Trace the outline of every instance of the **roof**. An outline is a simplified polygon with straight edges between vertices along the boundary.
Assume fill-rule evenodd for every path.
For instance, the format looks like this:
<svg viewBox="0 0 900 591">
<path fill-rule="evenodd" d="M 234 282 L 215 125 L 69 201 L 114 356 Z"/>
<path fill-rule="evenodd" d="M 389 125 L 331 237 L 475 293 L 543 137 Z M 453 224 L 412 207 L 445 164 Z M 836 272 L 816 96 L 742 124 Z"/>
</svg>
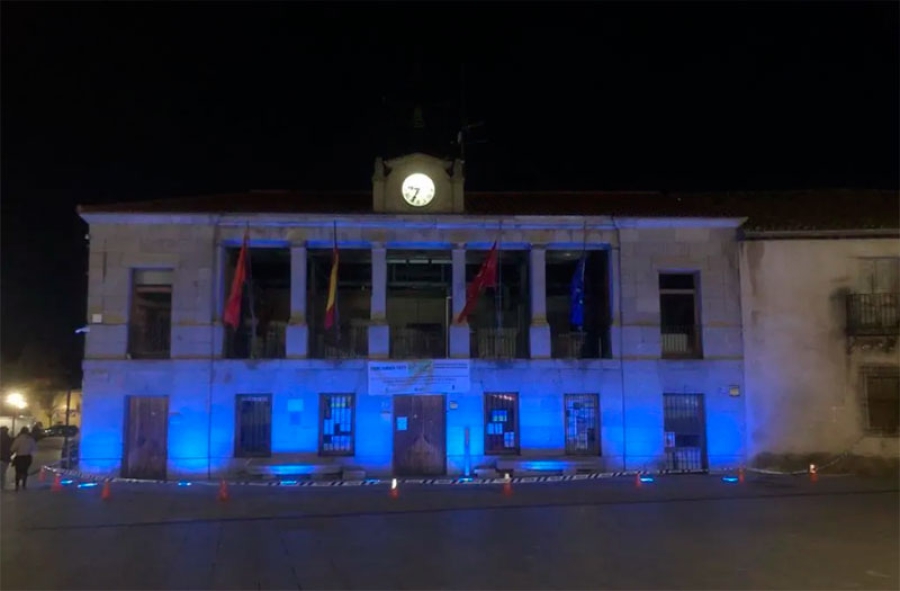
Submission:
<svg viewBox="0 0 900 591">
<path fill-rule="evenodd" d="M 657 218 L 664 217 L 746 217 L 745 230 L 758 231 L 874 230 L 900 228 L 900 192 L 882 190 L 827 189 L 818 190 L 717 192 L 699 193 L 560 191 L 466 192 L 465 209 L 467 215 L 584 215 Z M 252 191 L 240 193 L 79 206 L 78 213 L 157 214 L 267 213 L 276 214 L 334 214 L 339 215 L 372 213 L 372 195 L 370 191 L 323 192 L 279 191 Z"/>
</svg>

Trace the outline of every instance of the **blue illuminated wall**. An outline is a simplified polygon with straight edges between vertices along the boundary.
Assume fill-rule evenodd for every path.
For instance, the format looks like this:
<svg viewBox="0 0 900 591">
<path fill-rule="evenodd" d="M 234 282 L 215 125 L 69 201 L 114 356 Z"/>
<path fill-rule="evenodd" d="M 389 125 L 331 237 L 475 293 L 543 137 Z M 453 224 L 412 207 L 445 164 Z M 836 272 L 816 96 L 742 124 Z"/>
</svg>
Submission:
<svg viewBox="0 0 900 591">
<path fill-rule="evenodd" d="M 366 362 L 284 361 L 249 362 L 243 361 L 216 361 L 211 389 L 208 361 L 90 362 L 86 364 L 85 408 L 81 464 L 85 472 L 116 473 L 122 458 L 126 395 L 169 395 L 168 465 L 170 478 L 217 476 L 240 470 L 247 460 L 234 457 L 236 394 L 272 394 L 272 452 L 276 462 L 301 463 L 334 461 L 366 468 L 371 474 L 390 475 L 392 460 L 392 397 L 367 394 Z M 504 362 L 473 361 L 471 392 L 447 395 L 447 464 L 449 473 L 460 474 L 465 470 L 464 429 L 470 429 L 470 468 L 494 459 L 484 456 L 483 392 L 518 392 L 520 397 L 520 442 L 522 455 L 542 458 L 562 456 L 565 449 L 563 395 L 569 393 L 596 393 L 600 396 L 602 453 L 606 470 L 663 468 L 662 392 L 705 393 L 709 460 L 712 467 L 736 464 L 743 455 L 743 411 L 741 399 L 731 397 L 721 384 L 740 380 L 739 362 L 669 361 L 625 362 L 626 396 L 623 410 L 621 366 L 617 360 L 573 361 L 547 360 Z M 356 456 L 334 460 L 318 457 L 319 393 L 356 393 Z"/>
</svg>

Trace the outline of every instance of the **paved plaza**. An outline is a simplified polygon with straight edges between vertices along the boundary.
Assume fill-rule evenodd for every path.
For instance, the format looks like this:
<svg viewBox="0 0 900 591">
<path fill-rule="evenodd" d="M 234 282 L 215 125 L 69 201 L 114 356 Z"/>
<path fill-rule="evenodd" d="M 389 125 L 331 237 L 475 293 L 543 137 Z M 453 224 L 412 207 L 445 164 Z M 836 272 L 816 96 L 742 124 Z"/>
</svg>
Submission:
<svg viewBox="0 0 900 591">
<path fill-rule="evenodd" d="M 49 479 L 31 491 L 2 494 L 0 538 L 0 588 L 10 589 L 897 589 L 900 585 L 897 482 L 830 476 L 813 483 L 802 477 L 749 477 L 744 484 L 724 482 L 717 476 L 667 476 L 637 488 L 633 479 L 516 485 L 508 496 L 499 485 L 405 486 L 394 499 L 386 486 L 316 488 L 230 487 L 228 502 L 216 501 L 217 486 L 114 484 L 110 500 L 100 500 L 100 487 L 50 491 Z"/>
</svg>

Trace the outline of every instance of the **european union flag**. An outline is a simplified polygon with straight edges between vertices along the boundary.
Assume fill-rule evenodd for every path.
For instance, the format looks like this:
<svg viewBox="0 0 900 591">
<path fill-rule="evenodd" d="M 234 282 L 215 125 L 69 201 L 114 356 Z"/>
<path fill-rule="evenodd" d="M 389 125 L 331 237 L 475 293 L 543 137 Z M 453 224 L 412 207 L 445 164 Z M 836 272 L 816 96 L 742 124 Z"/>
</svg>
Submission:
<svg viewBox="0 0 900 591">
<path fill-rule="evenodd" d="M 584 320 L 584 291 L 585 269 L 586 255 L 583 254 L 578 263 L 571 283 L 570 300 L 570 324 L 579 331 L 583 330 Z"/>
</svg>

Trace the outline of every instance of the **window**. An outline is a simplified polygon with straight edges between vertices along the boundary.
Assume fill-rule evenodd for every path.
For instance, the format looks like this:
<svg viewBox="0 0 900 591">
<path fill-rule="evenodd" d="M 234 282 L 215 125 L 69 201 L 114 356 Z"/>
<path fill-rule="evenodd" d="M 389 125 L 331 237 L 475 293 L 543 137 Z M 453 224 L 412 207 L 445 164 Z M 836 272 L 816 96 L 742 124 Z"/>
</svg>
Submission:
<svg viewBox="0 0 900 591">
<path fill-rule="evenodd" d="M 321 394 L 320 399 L 320 425 L 319 454 L 325 456 L 351 456 L 355 454 L 354 427 L 355 396 L 351 394 Z"/>
<path fill-rule="evenodd" d="M 894 257 L 883 257 L 879 258 L 868 258 L 860 259 L 859 293 L 874 294 L 895 294 L 900 292 L 900 258 Z"/>
<path fill-rule="evenodd" d="M 599 396 L 595 394 L 565 394 L 564 399 L 565 415 L 566 455 L 600 455 L 599 420 Z"/>
<path fill-rule="evenodd" d="M 235 457 L 269 457 L 271 453 L 271 395 L 237 395 L 236 400 L 236 416 Z"/>
<path fill-rule="evenodd" d="M 698 276 L 692 273 L 661 273 L 659 277 L 662 348 L 662 358 L 698 358 L 702 356 L 697 294 Z"/>
<path fill-rule="evenodd" d="M 132 290 L 130 322 L 128 332 L 128 352 L 131 358 L 168 358 L 170 354 L 170 343 L 172 300 L 172 270 L 135 269 L 132 275 Z"/>
<path fill-rule="evenodd" d="M 865 395 L 864 399 L 866 424 L 867 431 L 873 434 L 887 436 L 897 436 L 900 432 L 900 372 L 895 368 L 893 369 L 881 369 L 868 371 L 865 375 Z"/>
<path fill-rule="evenodd" d="M 486 455 L 519 455 L 518 418 L 518 393 L 487 393 L 484 395 L 485 431 L 484 446 Z"/>
<path fill-rule="evenodd" d="M 701 471 L 707 469 L 706 428 L 704 398 L 703 394 L 675 393 L 663 393 L 663 416 L 665 439 L 666 469 L 680 471 Z"/>
</svg>

